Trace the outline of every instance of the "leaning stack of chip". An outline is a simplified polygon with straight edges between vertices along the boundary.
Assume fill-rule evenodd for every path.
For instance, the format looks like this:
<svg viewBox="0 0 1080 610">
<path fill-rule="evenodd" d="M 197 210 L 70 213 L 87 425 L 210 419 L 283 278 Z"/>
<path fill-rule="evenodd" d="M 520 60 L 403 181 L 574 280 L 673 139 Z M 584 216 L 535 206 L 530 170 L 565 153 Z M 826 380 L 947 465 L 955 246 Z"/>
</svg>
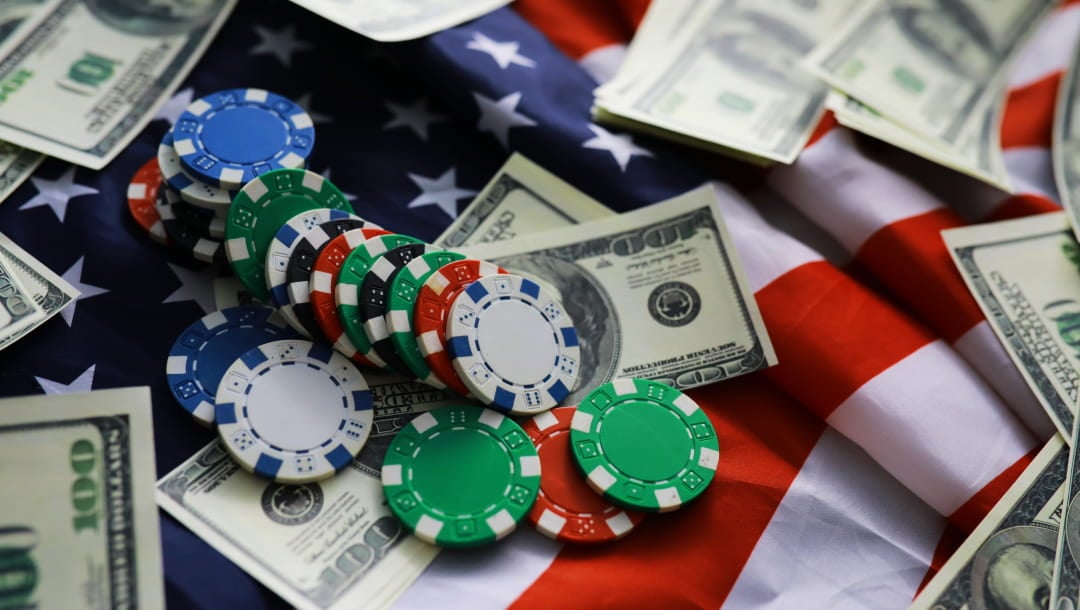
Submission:
<svg viewBox="0 0 1080 610">
<path fill-rule="evenodd" d="M 156 241 L 171 246 L 200 262 L 226 263 L 223 242 L 228 211 L 239 189 L 257 175 L 279 168 L 305 168 L 314 146 L 314 130 L 311 118 L 299 105 L 278 94 L 259 89 L 230 89 L 213 93 L 191 102 L 159 144 L 157 154 L 138 170 L 129 185 L 128 196 L 129 210 L 136 221 Z"/>
</svg>

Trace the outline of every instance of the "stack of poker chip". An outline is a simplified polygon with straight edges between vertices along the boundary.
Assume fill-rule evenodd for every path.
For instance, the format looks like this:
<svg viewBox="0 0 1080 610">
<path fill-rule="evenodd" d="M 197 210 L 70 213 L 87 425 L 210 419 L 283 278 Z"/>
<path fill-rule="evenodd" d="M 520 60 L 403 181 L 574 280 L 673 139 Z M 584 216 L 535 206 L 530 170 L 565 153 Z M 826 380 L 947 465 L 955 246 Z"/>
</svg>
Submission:
<svg viewBox="0 0 1080 610">
<path fill-rule="evenodd" d="M 311 118 L 298 104 L 278 94 L 259 89 L 231 89 L 216 92 L 196 100 L 189 105 L 161 140 L 155 157 L 147 161 L 134 175 L 128 190 L 129 209 L 136 222 L 156 241 L 174 248 L 199 261 L 224 264 L 227 260 L 223 244 L 228 211 L 239 189 L 258 174 L 281 168 L 305 168 L 313 148 L 315 135 Z"/>
</svg>

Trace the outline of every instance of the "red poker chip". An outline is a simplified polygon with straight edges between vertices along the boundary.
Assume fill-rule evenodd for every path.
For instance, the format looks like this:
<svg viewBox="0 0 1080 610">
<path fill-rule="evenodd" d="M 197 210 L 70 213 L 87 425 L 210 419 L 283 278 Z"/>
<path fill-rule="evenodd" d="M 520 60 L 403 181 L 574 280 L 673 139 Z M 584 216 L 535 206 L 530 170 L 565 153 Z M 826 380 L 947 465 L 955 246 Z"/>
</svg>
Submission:
<svg viewBox="0 0 1080 610">
<path fill-rule="evenodd" d="M 163 186 L 163 178 L 155 156 L 142 165 L 133 176 L 127 190 L 128 209 L 137 224 L 145 230 L 154 241 L 166 245 L 170 243 L 161 221 L 161 217 L 156 208 L 157 194 Z"/>
<path fill-rule="evenodd" d="M 495 274 L 506 274 L 505 270 L 491 263 L 473 259 L 466 259 L 444 265 L 428 278 L 420 289 L 417 297 L 413 322 L 418 346 L 433 374 L 452 391 L 462 396 L 472 396 L 455 371 L 446 343 L 446 321 L 454 300 L 468 285 L 480 278 Z"/>
<path fill-rule="evenodd" d="M 357 363 L 375 368 L 379 368 L 358 352 L 346 334 L 337 314 L 334 296 L 339 271 L 350 252 L 366 240 L 390 232 L 380 228 L 370 227 L 349 230 L 330 240 L 319 253 L 312 266 L 312 275 L 309 285 L 309 300 L 314 318 L 325 335 L 334 345 L 336 349 Z M 321 281 L 316 278 L 317 274 L 324 274 Z M 329 284 L 325 281 L 329 275 Z"/>
<path fill-rule="evenodd" d="M 556 540 L 578 543 L 598 543 L 618 540 L 626 535 L 646 517 L 646 513 L 624 509 L 611 503 L 590 488 L 578 469 L 570 448 L 570 427 L 576 407 L 564 406 L 541 413 L 522 423 L 522 427 L 537 448 L 541 466 L 541 480 L 538 498 L 526 517 L 541 533 Z"/>
</svg>

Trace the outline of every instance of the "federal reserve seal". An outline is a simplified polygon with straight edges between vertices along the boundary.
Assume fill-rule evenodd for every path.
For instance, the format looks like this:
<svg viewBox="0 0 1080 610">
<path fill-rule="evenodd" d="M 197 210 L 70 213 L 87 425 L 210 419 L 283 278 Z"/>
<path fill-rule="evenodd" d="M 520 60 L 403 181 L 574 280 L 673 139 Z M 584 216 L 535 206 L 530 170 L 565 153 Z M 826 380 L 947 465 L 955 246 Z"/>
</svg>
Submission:
<svg viewBox="0 0 1080 610">
<path fill-rule="evenodd" d="M 264 491 L 261 498 L 261 505 L 264 512 L 272 521 L 285 525 L 299 525 L 309 522 L 318 516 L 323 505 L 324 495 L 320 486 L 316 483 L 294 485 L 270 484 Z"/>
<path fill-rule="evenodd" d="M 654 289 L 649 296 L 648 305 L 649 312 L 656 321 L 666 326 L 673 327 L 683 326 L 693 321 L 701 311 L 701 300 L 698 292 L 691 286 L 683 282 L 673 281 L 661 284 Z"/>
</svg>

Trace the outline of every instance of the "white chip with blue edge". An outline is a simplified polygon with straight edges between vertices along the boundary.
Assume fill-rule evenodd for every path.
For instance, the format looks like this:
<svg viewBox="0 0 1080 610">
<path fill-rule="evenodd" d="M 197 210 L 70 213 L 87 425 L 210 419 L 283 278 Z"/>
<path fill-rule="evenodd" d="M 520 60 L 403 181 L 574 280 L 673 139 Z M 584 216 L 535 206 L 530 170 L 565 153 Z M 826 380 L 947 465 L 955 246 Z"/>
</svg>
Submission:
<svg viewBox="0 0 1080 610">
<path fill-rule="evenodd" d="M 236 360 L 223 376 L 216 396 L 218 432 L 227 450 L 245 470 L 280 483 L 299 484 L 325 479 L 348 466 L 359 453 L 368 439 L 373 424 L 373 402 L 366 380 L 350 361 L 326 344 L 297 339 L 272 341 L 247 352 Z"/>
<path fill-rule="evenodd" d="M 447 342 L 455 371 L 475 397 L 489 406 L 512 414 L 532 415 L 555 407 L 573 391 L 578 379 L 580 346 L 573 322 L 561 303 L 534 281 L 514 274 L 495 274 L 472 282 L 454 301 L 446 321 Z"/>
</svg>

